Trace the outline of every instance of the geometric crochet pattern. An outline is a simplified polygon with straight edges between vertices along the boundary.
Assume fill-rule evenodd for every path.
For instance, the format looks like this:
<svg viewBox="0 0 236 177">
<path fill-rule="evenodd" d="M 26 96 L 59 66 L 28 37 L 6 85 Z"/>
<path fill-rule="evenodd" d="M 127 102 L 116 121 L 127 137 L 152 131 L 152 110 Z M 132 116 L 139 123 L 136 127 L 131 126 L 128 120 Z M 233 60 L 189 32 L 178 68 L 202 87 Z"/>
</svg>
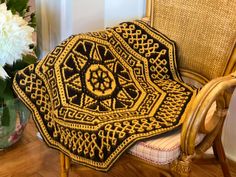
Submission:
<svg viewBox="0 0 236 177">
<path fill-rule="evenodd" d="M 108 170 L 119 156 L 136 141 L 147 138 L 169 131 L 181 125 L 185 117 L 185 113 L 197 91 L 183 82 L 177 70 L 175 44 L 164 35 L 140 21 L 126 22 L 104 31 L 73 35 L 59 45 L 43 59 L 37 63 L 27 67 L 16 74 L 13 86 L 16 93 L 31 111 L 35 122 L 46 143 L 51 147 L 60 150 L 75 161 L 96 169 L 104 171 Z"/>
</svg>

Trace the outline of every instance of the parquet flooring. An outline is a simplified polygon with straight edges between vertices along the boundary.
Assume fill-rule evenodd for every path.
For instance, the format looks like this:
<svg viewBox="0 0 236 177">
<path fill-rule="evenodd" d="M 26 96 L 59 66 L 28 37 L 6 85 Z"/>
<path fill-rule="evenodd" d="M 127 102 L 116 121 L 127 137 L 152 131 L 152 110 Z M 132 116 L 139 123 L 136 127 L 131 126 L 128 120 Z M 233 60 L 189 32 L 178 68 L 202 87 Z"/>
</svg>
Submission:
<svg viewBox="0 0 236 177">
<path fill-rule="evenodd" d="M 6 150 L 0 152 L 0 177 L 59 177 L 59 159 L 58 152 L 54 150 L 48 148 L 43 142 L 39 141 L 36 135 L 36 129 L 32 120 L 31 119 L 27 126 L 22 139 L 17 144 L 10 148 Z M 70 172 L 71 177 L 154 177 L 158 177 L 158 170 L 154 167 L 133 159 L 134 158 L 130 159 L 130 156 L 124 155 L 118 161 L 110 171 L 106 173 L 100 172 L 81 166 L 77 169 L 73 168 L 71 174 Z M 211 160 L 206 163 L 193 163 L 191 177 L 223 177 L 220 167 L 215 160 Z M 236 177 L 236 162 L 230 162 L 230 166 L 232 177 Z"/>
</svg>

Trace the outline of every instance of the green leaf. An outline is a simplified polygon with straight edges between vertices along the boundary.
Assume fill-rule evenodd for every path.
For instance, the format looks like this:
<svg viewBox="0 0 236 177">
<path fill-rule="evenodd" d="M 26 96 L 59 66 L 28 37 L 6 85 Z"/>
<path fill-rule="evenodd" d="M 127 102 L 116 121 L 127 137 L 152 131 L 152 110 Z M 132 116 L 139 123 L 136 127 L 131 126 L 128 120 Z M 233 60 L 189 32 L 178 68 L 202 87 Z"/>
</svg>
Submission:
<svg viewBox="0 0 236 177">
<path fill-rule="evenodd" d="M 15 99 L 9 99 L 11 100 L 6 100 L 5 99 L 4 104 L 0 105 L 2 106 L 2 117 L 1 122 L 3 126 L 11 126 L 14 130 L 15 124 L 16 126 L 15 122 L 16 120 L 15 118 L 16 114 L 15 105 L 17 100 Z"/>
<path fill-rule="evenodd" d="M 36 45 L 33 50 L 36 56 L 39 57 L 40 55 L 40 50 Z"/>
<path fill-rule="evenodd" d="M 27 13 L 31 11 L 30 10 L 31 6 L 27 6 L 26 11 Z"/>
<path fill-rule="evenodd" d="M 2 126 L 9 126 L 10 122 L 10 112 L 8 111 L 10 111 L 7 105 L 6 104 L 3 108 L 3 111 L 1 119 L 2 118 L 1 120 Z"/>
<path fill-rule="evenodd" d="M 18 12 L 20 15 L 23 14 L 25 9 L 27 9 L 28 0 L 8 0 L 7 3 L 8 8 L 12 10 L 13 14 L 14 12 Z"/>
<path fill-rule="evenodd" d="M 26 67 L 30 64 L 35 63 L 37 60 L 36 56 L 28 54 L 29 55 L 26 55 L 22 56 L 22 59 L 20 59 L 13 63 L 13 65 L 5 64 L 4 67 L 3 67 L 9 76 L 9 77 L 13 78 L 15 74 L 18 70 L 24 69 Z"/>
<path fill-rule="evenodd" d="M 28 25 L 34 28 L 35 30 L 36 26 L 36 17 L 35 13 L 33 13 L 30 15 L 30 19 Z"/>
<path fill-rule="evenodd" d="M 13 78 L 16 72 L 17 71 L 22 69 L 26 67 L 28 64 L 21 60 L 17 60 L 13 65 L 5 64 L 4 68 L 10 78 Z"/>
<path fill-rule="evenodd" d="M 0 76 L 0 97 L 2 95 L 5 90 L 6 86 L 6 82 L 4 78 L 3 80 Z M 1 102 L 1 101 L 0 100 L 0 102 Z"/>
<path fill-rule="evenodd" d="M 11 78 L 7 78 L 6 80 L 5 78 L 6 84 L 6 85 L 5 89 L 2 94 L 3 95 L 1 95 L 4 100 L 5 103 L 7 100 L 10 100 L 16 97 L 15 96 L 15 95 L 13 91 L 12 84 L 12 79 Z"/>
<path fill-rule="evenodd" d="M 34 55 L 26 54 L 28 55 L 23 55 L 23 59 L 22 57 L 23 62 L 25 62 L 27 64 L 32 64 L 36 62 L 37 60 L 37 59 Z"/>
</svg>

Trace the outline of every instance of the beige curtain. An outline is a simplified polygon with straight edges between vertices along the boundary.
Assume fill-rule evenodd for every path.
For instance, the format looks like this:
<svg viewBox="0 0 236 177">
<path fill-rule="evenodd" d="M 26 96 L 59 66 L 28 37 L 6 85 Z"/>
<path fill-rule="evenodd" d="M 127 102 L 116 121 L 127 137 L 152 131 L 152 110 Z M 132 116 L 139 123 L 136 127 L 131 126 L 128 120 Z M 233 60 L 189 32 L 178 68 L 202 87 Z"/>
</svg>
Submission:
<svg viewBox="0 0 236 177">
<path fill-rule="evenodd" d="M 35 4 L 37 20 L 37 45 L 40 51 L 40 58 L 41 58 L 47 53 L 55 47 L 61 40 L 61 30 L 60 26 L 61 16 L 60 11 L 61 13 L 61 4 L 62 0 L 35 0 Z"/>
</svg>

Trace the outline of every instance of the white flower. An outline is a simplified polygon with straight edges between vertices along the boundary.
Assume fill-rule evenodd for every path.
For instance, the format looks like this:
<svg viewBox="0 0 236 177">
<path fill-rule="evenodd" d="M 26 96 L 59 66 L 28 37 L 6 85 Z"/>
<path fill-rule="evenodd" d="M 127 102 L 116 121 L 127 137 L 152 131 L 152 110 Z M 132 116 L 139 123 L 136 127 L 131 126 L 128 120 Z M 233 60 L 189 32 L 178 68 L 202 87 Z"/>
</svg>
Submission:
<svg viewBox="0 0 236 177">
<path fill-rule="evenodd" d="M 29 49 L 29 45 L 33 43 L 32 36 L 34 29 L 28 25 L 27 21 L 26 21 L 21 17 L 18 15 L 13 15 L 11 11 L 7 9 L 6 3 L 2 3 L 1 5 L 0 3 L 0 64 L 2 67 L 6 63 L 11 64 L 18 59 L 22 59 L 22 54 L 24 54 L 33 51 Z"/>
</svg>

